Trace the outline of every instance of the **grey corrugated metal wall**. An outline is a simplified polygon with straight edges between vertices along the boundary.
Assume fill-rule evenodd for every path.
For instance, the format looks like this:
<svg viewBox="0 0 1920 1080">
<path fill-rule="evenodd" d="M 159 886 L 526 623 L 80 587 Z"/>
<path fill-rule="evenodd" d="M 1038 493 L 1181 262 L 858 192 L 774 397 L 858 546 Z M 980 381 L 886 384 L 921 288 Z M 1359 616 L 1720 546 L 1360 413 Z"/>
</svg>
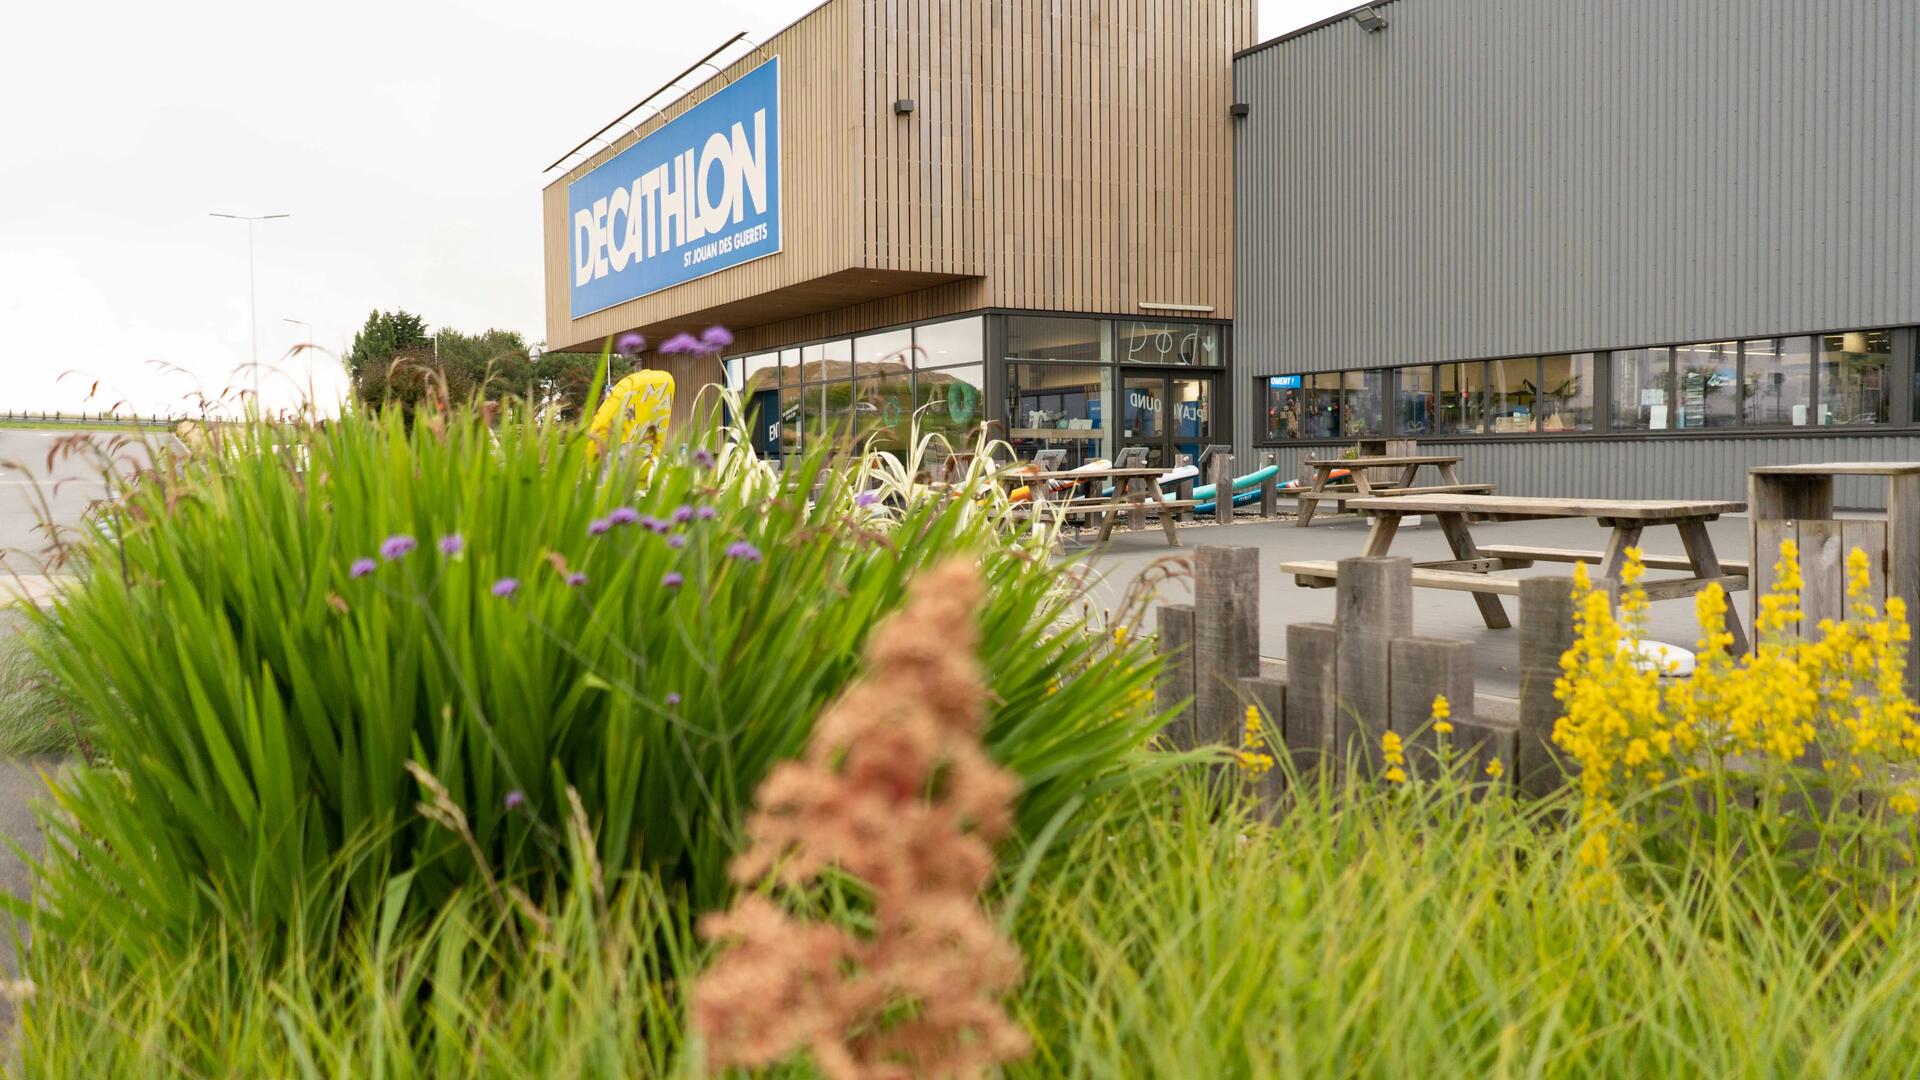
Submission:
<svg viewBox="0 0 1920 1080">
<path fill-rule="evenodd" d="M 1375 34 L 1345 20 L 1245 56 L 1236 63 L 1237 100 L 1251 105 L 1236 142 L 1236 432 L 1243 455 L 1256 432 L 1251 376 L 1920 323 L 1920 2 L 1904 0 L 1392 0 L 1377 5 L 1390 24 Z M 1554 449 L 1534 440 L 1474 452 L 1531 477 L 1526 460 L 1595 461 L 1601 442 Z M 1669 450 L 1631 451 L 1676 464 L 1744 457 L 1765 441 L 1675 442 Z"/>
<path fill-rule="evenodd" d="M 1756 466 L 1811 462 L 1920 460 L 1920 437 L 1876 435 L 1860 436 L 1775 438 L 1702 438 L 1602 440 L 1562 439 L 1449 441 L 1421 439 L 1421 452 L 1462 456 L 1459 474 L 1463 481 L 1494 483 L 1502 494 L 1602 498 L 1641 498 L 1746 500 L 1746 469 Z M 1841 478 L 1835 494 L 1838 506 L 1860 509 L 1884 509 L 1884 482 L 1865 478 Z M 1255 463 L 1264 462 L 1266 453 L 1276 453 L 1284 477 L 1295 476 L 1303 458 L 1339 456 L 1339 446 L 1310 449 L 1257 449 Z"/>
</svg>

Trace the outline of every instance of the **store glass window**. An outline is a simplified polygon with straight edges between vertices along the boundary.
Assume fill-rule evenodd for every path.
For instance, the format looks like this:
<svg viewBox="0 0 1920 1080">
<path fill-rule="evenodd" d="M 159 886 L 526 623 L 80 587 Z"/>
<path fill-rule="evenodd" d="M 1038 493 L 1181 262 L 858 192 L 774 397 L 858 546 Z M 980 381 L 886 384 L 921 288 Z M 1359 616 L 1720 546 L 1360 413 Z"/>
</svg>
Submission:
<svg viewBox="0 0 1920 1080">
<path fill-rule="evenodd" d="M 1260 381 L 1265 402 L 1265 434 L 1269 440 L 1296 440 L 1304 437 L 1303 411 L 1306 393 L 1305 388 L 1306 377 L 1298 375 L 1268 377 Z"/>
<path fill-rule="evenodd" d="M 743 381 L 734 387 L 746 396 L 778 387 L 780 380 L 779 353 L 764 353 L 744 357 L 742 371 Z M 729 372 L 730 384 L 733 372 Z"/>
<path fill-rule="evenodd" d="M 1342 376 L 1343 394 L 1340 435 L 1344 438 L 1378 437 L 1384 430 L 1384 415 L 1386 371 L 1382 370 L 1348 371 Z"/>
<path fill-rule="evenodd" d="M 1009 440 L 1020 459 L 1029 460 L 1040 450 L 1065 449 L 1070 465 L 1082 464 L 1101 455 L 1107 409 L 1105 380 L 1109 369 L 1093 366 L 1024 363 L 1008 365 L 1008 398 Z"/>
<path fill-rule="evenodd" d="M 801 362 L 802 350 L 797 348 L 791 348 L 780 351 L 779 360 L 781 371 L 780 381 L 783 386 L 797 385 L 802 381 Z"/>
<path fill-rule="evenodd" d="M 1615 351 L 1611 354 L 1612 424 L 1616 430 L 1658 431 L 1672 428 L 1672 352 L 1664 347 Z"/>
<path fill-rule="evenodd" d="M 1395 374 L 1395 400 L 1394 430 L 1397 434 L 1411 436 L 1432 434 L 1435 429 L 1437 404 L 1435 398 L 1433 368 L 1426 366 L 1401 368 Z"/>
<path fill-rule="evenodd" d="M 1737 423 L 1738 345 L 1732 341 L 1678 346 L 1673 350 L 1678 400 L 1677 427 L 1688 430 L 1731 428 Z"/>
<path fill-rule="evenodd" d="M 1310 439 L 1334 439 L 1340 436 L 1343 386 L 1343 376 L 1339 373 L 1321 373 L 1304 376 L 1303 437 Z"/>
<path fill-rule="evenodd" d="M 874 450 L 899 454 L 907 449 L 911 440 L 911 420 L 913 404 L 913 388 L 911 375 L 902 372 L 860 377 L 855 382 L 855 415 L 857 435 L 861 442 Z"/>
<path fill-rule="evenodd" d="M 1107 330 L 1108 324 L 1103 320 L 1062 317 L 1012 316 L 1006 319 L 1006 358 L 1014 360 L 1089 362 L 1110 362 L 1111 344 Z"/>
<path fill-rule="evenodd" d="M 912 330 L 897 330 L 855 338 L 854 346 L 854 374 L 856 378 L 868 378 L 903 373 L 910 370 L 913 339 Z"/>
<path fill-rule="evenodd" d="M 806 388 L 808 421 L 804 437 L 811 443 L 844 443 L 854 437 L 856 425 L 853 398 L 854 389 L 851 382 L 837 381 Z"/>
<path fill-rule="evenodd" d="M 984 320 L 979 316 L 916 327 L 912 330 L 914 363 L 918 368 L 937 368 L 982 363 L 985 357 Z"/>
<path fill-rule="evenodd" d="M 804 382 L 815 383 L 850 379 L 852 370 L 853 348 L 851 340 L 840 340 L 805 346 L 801 349 L 801 374 Z"/>
<path fill-rule="evenodd" d="M 1583 432 L 1593 430 L 1596 400 L 1595 363 L 1594 353 L 1544 355 L 1540 362 L 1540 392 L 1538 402 L 1537 430 L 1543 432 Z"/>
<path fill-rule="evenodd" d="M 1820 340 L 1818 406 L 1820 426 L 1844 426 L 1886 424 L 1890 417 L 1892 366 L 1892 333 L 1888 331 L 1855 332 L 1822 336 Z"/>
<path fill-rule="evenodd" d="M 1439 410 L 1439 434 L 1478 434 L 1485 431 L 1485 365 L 1480 362 L 1441 364 L 1437 370 Z"/>
<path fill-rule="evenodd" d="M 1742 372 L 1741 381 L 1742 421 L 1749 426 L 1769 427 L 1786 426 L 1803 427 L 1809 425 L 1812 409 L 1813 365 L 1811 340 L 1804 338 L 1750 340 L 1741 343 Z"/>
<path fill-rule="evenodd" d="M 975 365 L 919 372 L 915 377 L 916 412 L 922 436 L 941 435 L 954 450 L 967 450 L 977 442 L 985 421 L 984 395 L 985 385 L 984 365 Z"/>
<path fill-rule="evenodd" d="M 1221 329 L 1218 325 L 1132 319 L 1116 322 L 1118 358 L 1123 362 L 1171 366 L 1217 366 L 1223 363 Z"/>
<path fill-rule="evenodd" d="M 1489 431 L 1499 434 L 1534 432 L 1539 392 L 1539 364 L 1537 356 L 1487 361 Z"/>
<path fill-rule="evenodd" d="M 803 451 L 807 414 L 805 395 L 816 391 L 793 384 L 784 384 L 779 393 L 780 406 L 778 440 L 781 455 L 784 459 L 798 457 Z"/>
</svg>

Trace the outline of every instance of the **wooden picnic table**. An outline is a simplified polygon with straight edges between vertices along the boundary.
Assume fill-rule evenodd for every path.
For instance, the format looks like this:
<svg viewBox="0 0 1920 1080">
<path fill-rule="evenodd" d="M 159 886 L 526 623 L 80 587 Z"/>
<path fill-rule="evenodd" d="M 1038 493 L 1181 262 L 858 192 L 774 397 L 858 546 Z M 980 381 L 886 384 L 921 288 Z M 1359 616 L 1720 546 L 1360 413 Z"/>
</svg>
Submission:
<svg viewBox="0 0 1920 1080">
<path fill-rule="evenodd" d="M 1098 540 L 1103 543 L 1108 540 L 1122 513 L 1132 510 L 1143 516 L 1150 504 L 1158 505 L 1160 522 L 1170 546 L 1179 547 L 1174 511 L 1194 504 L 1173 500 L 1161 488 L 1159 479 L 1168 470 L 1150 468 L 1113 468 L 1096 470 L 1025 472 L 1010 469 L 1001 474 L 1002 480 L 1024 482 L 1030 489 L 1034 514 L 1039 515 L 1051 511 L 1063 517 L 1070 515 L 1103 515 Z M 1054 498 L 1047 489 L 1052 483 L 1073 482 L 1065 498 Z M 1084 484 L 1090 484 L 1101 490 L 1090 496 L 1077 496 L 1070 494 Z M 1115 490 L 1110 497 L 1102 492 L 1110 482 Z"/>
<path fill-rule="evenodd" d="M 1303 465 L 1315 474 L 1309 486 L 1298 494 L 1300 508 L 1295 527 L 1307 528 L 1314 518 L 1319 502 L 1331 499 L 1342 503 L 1351 510 L 1355 498 L 1441 494 L 1493 494 L 1494 486 L 1490 484 L 1465 484 L 1458 479 L 1455 468 L 1462 459 L 1457 456 L 1435 455 L 1363 456 L 1346 459 L 1310 459 Z M 1439 473 L 1441 484 L 1428 486 L 1414 486 L 1422 467 L 1432 467 Z M 1374 469 L 1400 469 L 1398 479 L 1382 483 L 1375 482 L 1369 475 Z M 1343 469 L 1350 470 L 1352 475 L 1343 482 L 1332 482 L 1332 473 Z"/>
<path fill-rule="evenodd" d="M 1846 560 L 1855 547 L 1869 555 L 1869 598 L 1879 606 L 1896 597 L 1906 605 L 1911 617 L 1920 611 L 1920 462 L 1831 462 L 1749 468 L 1750 542 L 1753 558 L 1751 615 L 1757 620 L 1760 598 L 1774 586 L 1774 567 L 1783 540 L 1794 539 L 1799 547 L 1803 587 L 1800 607 L 1803 617 L 1800 632 L 1815 637 L 1820 620 L 1845 621 L 1848 616 Z M 1836 517 L 1837 481 L 1847 476 L 1881 484 L 1885 515 Z M 1905 674 L 1909 693 L 1920 698 L 1920 635 L 1912 635 L 1906 646 L 1908 664 Z"/>
<path fill-rule="evenodd" d="M 1347 505 L 1373 518 L 1363 555 L 1387 555 L 1404 516 L 1434 515 L 1447 539 L 1454 559 L 1414 564 L 1414 586 L 1472 592 L 1486 626 L 1495 630 L 1512 626 L 1498 597 L 1519 594 L 1520 580 L 1493 576 L 1495 571 L 1526 568 L 1537 562 L 1580 562 L 1600 564 L 1600 577 L 1618 581 L 1626 564 L 1626 550 L 1638 546 L 1644 529 L 1668 525 L 1678 529 L 1686 557 L 1647 557 L 1643 561 L 1648 568 L 1692 571 L 1692 577 L 1647 582 L 1645 588 L 1649 601 L 1690 597 L 1717 583 L 1730 592 L 1744 590 L 1748 583 L 1746 563 L 1721 563 L 1705 525 L 1725 514 L 1742 512 L 1747 504 L 1723 501 L 1560 499 L 1464 494 L 1404 495 L 1353 499 Z M 1591 518 L 1613 531 L 1604 551 L 1505 546 L 1481 547 L 1471 533 L 1471 518 L 1498 521 Z M 1337 565 L 1331 561 L 1289 562 L 1280 567 L 1304 587 L 1328 587 L 1336 583 Z M 1747 650 L 1747 639 L 1736 610 L 1730 604 L 1726 621 L 1737 653 Z"/>
</svg>

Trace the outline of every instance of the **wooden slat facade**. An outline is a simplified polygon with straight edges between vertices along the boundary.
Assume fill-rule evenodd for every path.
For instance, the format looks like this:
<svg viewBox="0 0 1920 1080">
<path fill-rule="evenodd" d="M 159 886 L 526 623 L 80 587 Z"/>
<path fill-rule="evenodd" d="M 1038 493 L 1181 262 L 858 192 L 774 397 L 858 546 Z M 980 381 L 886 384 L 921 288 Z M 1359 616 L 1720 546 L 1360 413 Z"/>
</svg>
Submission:
<svg viewBox="0 0 1920 1080">
<path fill-rule="evenodd" d="M 725 85 L 713 80 L 554 182 L 544 192 L 548 342 L 555 349 L 597 349 L 607 337 L 638 329 L 652 340 L 719 322 L 734 328 L 743 351 L 987 308 L 1138 315 L 1144 302 L 1211 307 L 1213 319 L 1232 317 L 1232 54 L 1256 39 L 1255 0 L 831 0 L 726 69 L 731 80 L 777 54 L 782 58 L 784 252 L 576 320 L 569 318 L 570 259 L 567 184 Z M 916 102 L 911 115 L 893 113 L 898 98 Z M 682 375 L 716 378 L 717 364 Z"/>
</svg>

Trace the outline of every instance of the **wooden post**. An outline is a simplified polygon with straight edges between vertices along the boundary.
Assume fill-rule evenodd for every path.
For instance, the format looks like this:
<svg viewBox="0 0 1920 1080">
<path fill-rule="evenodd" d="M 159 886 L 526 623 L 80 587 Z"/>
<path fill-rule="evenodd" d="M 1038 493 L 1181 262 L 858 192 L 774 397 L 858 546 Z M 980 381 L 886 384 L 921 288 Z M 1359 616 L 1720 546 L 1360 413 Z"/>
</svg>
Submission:
<svg viewBox="0 0 1920 1080">
<path fill-rule="evenodd" d="M 1906 606 L 1910 625 L 1920 618 L 1920 474 L 1905 473 L 1887 476 L 1886 548 L 1888 559 L 1886 593 L 1889 598 L 1899 598 Z M 1920 700 L 1920 632 L 1915 632 L 1909 641 L 1906 671 L 1906 689 L 1910 697 Z"/>
<path fill-rule="evenodd" d="M 1264 747 L 1258 752 L 1272 759 L 1274 764 L 1258 772 L 1254 766 L 1240 765 L 1241 775 L 1254 793 L 1261 816 L 1270 820 L 1277 815 L 1285 789 L 1284 774 L 1279 762 L 1286 749 L 1284 734 L 1285 701 L 1288 687 L 1285 682 L 1264 678 L 1245 678 L 1240 681 L 1241 695 L 1251 708 L 1256 709 L 1262 724 Z M 1245 749 L 1245 727 L 1244 714 L 1240 737 L 1233 745 Z"/>
<path fill-rule="evenodd" d="M 1177 503 L 1191 503 L 1196 484 L 1192 477 L 1185 477 L 1176 483 L 1174 498 Z M 1192 455 L 1183 453 L 1176 456 L 1176 466 L 1181 467 L 1191 466 L 1193 462 Z M 1182 506 L 1174 511 L 1175 521 L 1185 521 L 1190 514 L 1190 507 Z"/>
<path fill-rule="evenodd" d="M 1378 762 L 1380 737 L 1390 725 L 1390 644 L 1393 639 L 1412 636 L 1412 610 L 1411 559 L 1390 557 L 1362 557 L 1339 560 L 1336 590 L 1336 626 L 1338 630 L 1337 680 L 1338 694 L 1335 752 L 1343 759 L 1354 755 L 1355 743 L 1361 748 L 1358 758 L 1372 765 Z"/>
<path fill-rule="evenodd" d="M 1196 742 L 1203 744 L 1237 737 L 1241 712 L 1237 680 L 1259 675 L 1258 639 L 1259 573 L 1256 547 L 1201 546 L 1195 554 L 1194 653 L 1195 706 L 1194 721 Z"/>
<path fill-rule="evenodd" d="M 1561 674 L 1561 658 L 1575 641 L 1577 601 L 1571 576 L 1533 576 L 1521 581 L 1519 641 L 1520 711 L 1514 778 L 1520 793 L 1537 798 L 1550 794 L 1561 785 L 1563 768 L 1560 756 L 1552 741 L 1553 728 L 1562 712 L 1554 691 Z M 1594 587 L 1611 590 L 1611 582 L 1597 581 Z"/>
<path fill-rule="evenodd" d="M 1302 776 L 1313 771 L 1334 751 L 1337 726 L 1337 672 L 1338 630 L 1332 624 L 1296 623 L 1287 627 L 1287 692 L 1285 704 L 1284 738 L 1297 770 Z M 1336 770 L 1342 763 L 1336 756 L 1331 763 Z"/>
<path fill-rule="evenodd" d="M 1232 454 L 1215 454 L 1210 460 L 1211 483 L 1215 486 L 1214 511 L 1216 522 L 1231 523 L 1234 519 L 1232 482 L 1234 477 L 1234 458 Z"/>
<path fill-rule="evenodd" d="M 1174 747 L 1185 750 L 1195 746 L 1193 719 L 1195 690 L 1193 655 L 1196 610 L 1190 605 L 1162 605 L 1157 610 L 1158 624 L 1157 651 L 1166 660 L 1156 686 L 1156 709 L 1163 713 L 1173 712 L 1163 732 Z"/>
<path fill-rule="evenodd" d="M 1260 513 L 1263 520 L 1271 520 L 1277 515 L 1278 487 L 1278 476 L 1277 472 L 1262 481 L 1260 487 Z M 1269 450 L 1265 456 L 1265 467 L 1272 468 L 1277 466 L 1277 454 Z"/>
<path fill-rule="evenodd" d="M 1485 781 L 1489 764 L 1498 759 L 1501 777 L 1513 775 L 1518 732 L 1513 726 L 1479 721 L 1475 714 L 1474 644 L 1464 641 L 1415 637 L 1397 639 L 1391 643 L 1392 683 L 1392 729 L 1406 741 L 1408 772 L 1424 776 L 1438 776 L 1442 737 L 1434 728 L 1433 705 L 1438 696 L 1446 699 L 1453 731 L 1444 737 L 1459 776 L 1470 781 Z"/>
</svg>

